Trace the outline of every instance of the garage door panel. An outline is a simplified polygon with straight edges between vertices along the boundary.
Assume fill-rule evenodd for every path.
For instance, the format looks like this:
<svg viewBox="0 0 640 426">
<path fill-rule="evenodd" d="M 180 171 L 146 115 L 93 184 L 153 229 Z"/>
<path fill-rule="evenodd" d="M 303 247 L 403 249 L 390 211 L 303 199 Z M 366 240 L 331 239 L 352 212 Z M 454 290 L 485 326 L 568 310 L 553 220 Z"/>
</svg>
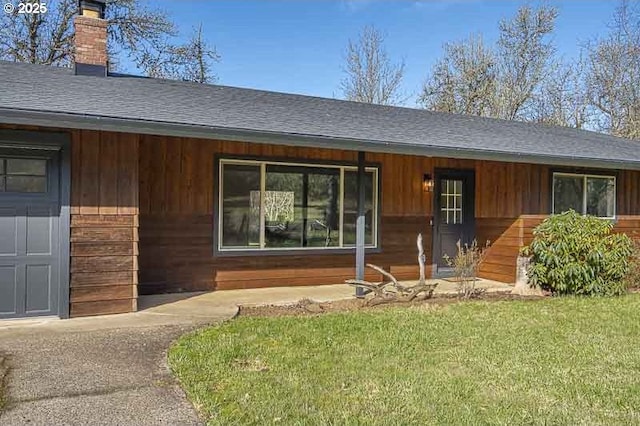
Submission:
<svg viewBox="0 0 640 426">
<path fill-rule="evenodd" d="M 16 256 L 18 253 L 18 223 L 17 208 L 11 207 L 0 207 L 0 257 L 5 256 Z"/>
<path fill-rule="evenodd" d="M 0 190 L 0 318 L 10 318 L 59 314 L 60 280 L 60 204 L 58 187 L 59 177 L 59 153 L 15 150 L 7 151 L 0 148 L 0 163 L 4 163 L 0 170 L 3 180 L 3 186 Z"/>
<path fill-rule="evenodd" d="M 25 310 L 26 314 L 44 313 L 52 310 L 51 303 L 51 287 L 52 269 L 50 265 L 46 264 L 42 265 L 26 265 L 26 277 L 25 281 L 26 285 L 25 298 Z"/>
<path fill-rule="evenodd" d="M 15 265 L 0 265 L 0 293 L 3 297 L 0 297 L 0 315 L 11 316 L 17 314 L 18 275 L 18 267 Z"/>
<path fill-rule="evenodd" d="M 29 207 L 26 219 L 26 255 L 48 255 L 52 254 L 52 247 L 54 244 L 53 237 L 53 224 L 52 209 L 45 207 L 36 207 L 38 208 Z"/>
</svg>

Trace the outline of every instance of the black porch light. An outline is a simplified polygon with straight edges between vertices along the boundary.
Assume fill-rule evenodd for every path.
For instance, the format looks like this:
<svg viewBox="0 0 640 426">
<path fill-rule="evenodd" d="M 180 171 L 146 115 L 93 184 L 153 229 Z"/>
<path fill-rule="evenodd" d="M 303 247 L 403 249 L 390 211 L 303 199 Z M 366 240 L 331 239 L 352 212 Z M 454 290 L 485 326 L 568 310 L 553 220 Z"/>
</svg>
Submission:
<svg viewBox="0 0 640 426">
<path fill-rule="evenodd" d="M 422 186 L 423 192 L 433 192 L 434 182 L 431 175 L 427 173 L 423 175 Z"/>
</svg>

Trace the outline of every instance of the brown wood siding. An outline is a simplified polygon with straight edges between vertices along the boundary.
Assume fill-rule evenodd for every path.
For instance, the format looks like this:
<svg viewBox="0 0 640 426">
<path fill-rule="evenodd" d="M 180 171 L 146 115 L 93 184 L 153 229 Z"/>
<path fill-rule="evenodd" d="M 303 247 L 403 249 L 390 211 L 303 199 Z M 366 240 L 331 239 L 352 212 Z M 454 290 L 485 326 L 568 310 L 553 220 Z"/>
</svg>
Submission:
<svg viewBox="0 0 640 426">
<path fill-rule="evenodd" d="M 635 216 L 640 216 L 640 171 L 622 171 L 618 173 L 617 184 L 617 211 L 618 215 Z"/>
<path fill-rule="evenodd" d="M 138 135 L 88 131 L 72 131 L 71 238 L 70 283 L 70 316 L 80 316 L 131 312 L 137 309 L 138 250 Z"/>
<path fill-rule="evenodd" d="M 342 254 L 325 254 L 316 252 L 292 255 L 213 257 L 213 217 L 209 215 L 194 216 L 182 215 L 146 215 L 142 214 L 140 226 L 141 253 L 140 258 L 140 293 L 150 293 L 168 291 L 188 291 L 294 285 L 316 285 L 342 282 L 354 275 L 354 252 Z M 389 268 L 401 279 L 415 279 L 418 275 L 415 242 L 415 238 L 420 227 L 425 234 L 425 248 L 430 258 L 430 234 L 424 217 L 388 217 L 382 217 L 382 253 L 367 254 L 367 261 Z M 379 279 L 377 275 L 368 273 L 368 279 Z"/>
<path fill-rule="evenodd" d="M 356 161 L 356 152 L 179 138 L 140 136 L 140 292 L 145 293 L 271 286 L 339 283 L 353 275 L 354 253 L 336 254 L 311 253 L 303 255 L 261 255 L 238 257 L 213 257 L 213 199 L 217 183 L 213 174 L 215 154 L 222 154 L 334 161 Z M 415 239 L 418 232 L 423 232 L 429 265 L 433 262 L 431 250 L 432 237 L 429 222 L 432 217 L 432 194 L 422 192 L 421 181 L 423 173 L 434 173 L 435 168 L 472 169 L 476 171 L 476 187 L 475 208 L 477 236 L 480 245 L 490 239 L 492 245 L 481 271 L 481 276 L 507 282 L 515 281 L 515 261 L 520 245 L 520 215 L 547 214 L 550 208 L 550 166 L 540 165 L 422 157 L 374 153 L 367 155 L 367 161 L 381 164 L 381 227 L 381 253 L 367 253 L 366 261 L 388 267 L 404 280 L 417 278 Z M 620 213 L 640 210 L 640 190 L 633 180 L 638 178 L 638 172 L 620 172 L 618 206 Z"/>
<path fill-rule="evenodd" d="M 317 252 L 301 255 L 213 257 L 213 201 L 217 183 L 214 176 L 214 154 L 224 154 L 333 161 L 356 161 L 356 152 L 194 139 L 75 130 L 70 132 L 72 140 L 71 314 L 75 316 L 136 310 L 137 282 L 142 293 L 270 286 L 338 283 L 353 276 L 354 253 L 326 254 Z M 433 194 L 422 192 L 421 180 L 424 173 L 433 173 L 436 168 L 475 169 L 476 191 L 475 201 L 476 235 L 480 244 L 487 240 L 493 242 L 480 275 L 506 282 L 515 281 L 515 261 L 520 246 L 530 240 L 531 230 L 550 210 L 550 166 L 423 157 L 375 153 L 367 155 L 367 161 L 380 163 L 381 252 L 367 254 L 366 260 L 389 269 L 401 279 L 414 279 L 418 277 L 415 242 L 417 233 L 422 231 L 429 264 L 433 263 L 431 226 Z M 640 171 L 618 171 L 617 213 L 621 216 L 615 229 L 634 234 L 640 227 Z M 31 130 L 46 129 L 11 126 Z"/>
<path fill-rule="evenodd" d="M 291 285 L 305 285 L 339 283 L 354 275 L 354 253 L 348 250 L 343 254 L 327 254 L 320 252 L 292 255 L 213 257 L 213 198 L 217 183 L 214 179 L 214 155 L 222 154 L 333 161 L 357 161 L 355 152 L 229 142 L 219 142 L 177 138 L 171 139 L 143 136 L 140 145 L 140 293 L 146 293 Z M 429 223 L 432 197 L 421 190 L 422 175 L 433 169 L 429 158 L 373 154 L 367 156 L 367 161 L 381 163 L 381 228 L 382 253 L 367 254 L 367 261 L 389 268 L 401 278 L 418 278 L 415 239 L 418 232 L 424 232 L 427 255 L 431 258 L 431 237 Z M 368 278 L 377 279 L 374 274 Z"/>
<path fill-rule="evenodd" d="M 490 241 L 490 246 L 487 250 L 484 260 L 479 269 L 479 276 L 483 278 L 509 283 L 515 282 L 516 265 L 516 261 L 519 251 L 522 246 L 522 220 L 518 218 L 478 218 L 476 221 L 476 233 L 479 246 L 485 246 L 486 242 Z"/>
</svg>

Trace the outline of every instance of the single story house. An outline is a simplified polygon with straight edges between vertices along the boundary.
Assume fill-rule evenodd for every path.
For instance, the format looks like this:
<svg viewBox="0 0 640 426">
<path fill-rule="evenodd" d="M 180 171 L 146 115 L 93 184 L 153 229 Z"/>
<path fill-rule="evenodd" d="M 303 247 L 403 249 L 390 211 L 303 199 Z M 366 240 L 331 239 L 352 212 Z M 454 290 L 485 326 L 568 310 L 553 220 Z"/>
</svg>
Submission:
<svg viewBox="0 0 640 426">
<path fill-rule="evenodd" d="M 276 286 L 333 284 L 363 273 L 364 260 L 385 267 L 401 279 L 417 279 L 415 239 L 418 233 L 424 234 L 429 275 L 446 273 L 443 254 L 453 254 L 458 239 L 492 242 L 480 276 L 508 283 L 515 282 L 517 251 L 531 239 L 531 229 L 547 215 L 571 209 L 615 221 L 617 231 L 640 232 L 640 143 L 589 131 L 247 89 L 107 73 L 105 2 L 85 0 L 75 21 L 76 63 L 73 69 L 0 62 L 0 319 L 47 315 L 66 317 L 135 311 L 138 294 Z"/>
</svg>

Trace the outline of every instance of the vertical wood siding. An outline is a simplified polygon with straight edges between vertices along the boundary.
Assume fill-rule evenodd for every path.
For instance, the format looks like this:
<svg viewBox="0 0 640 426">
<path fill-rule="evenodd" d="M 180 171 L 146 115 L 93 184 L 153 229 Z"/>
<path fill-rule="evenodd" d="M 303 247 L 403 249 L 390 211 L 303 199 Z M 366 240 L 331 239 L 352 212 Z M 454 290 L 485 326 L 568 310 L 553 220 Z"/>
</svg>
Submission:
<svg viewBox="0 0 640 426">
<path fill-rule="evenodd" d="M 213 258 L 213 200 L 217 182 L 213 173 L 215 154 L 222 154 L 333 161 L 356 161 L 356 153 L 351 151 L 328 150 L 229 142 L 215 142 L 204 140 L 142 136 L 140 144 L 140 287 L 141 293 L 239 288 L 285 285 L 305 285 L 339 283 L 353 276 L 354 253 L 326 254 L 315 252 L 303 255 L 226 257 Z M 421 191 L 422 174 L 430 171 L 430 161 L 426 158 L 402 156 L 368 155 L 367 161 L 381 163 L 381 235 L 382 253 L 367 255 L 367 261 L 379 264 L 390 269 L 403 278 L 414 278 L 418 275 L 414 239 L 419 231 L 425 233 L 425 244 L 429 257 L 431 238 L 429 220 L 431 197 Z M 369 279 L 377 279 L 375 275 L 368 274 Z"/>
<path fill-rule="evenodd" d="M 291 256 L 256 256 L 213 258 L 213 198 L 217 183 L 213 172 L 215 155 L 223 154 L 334 161 L 356 161 L 356 152 L 180 138 L 140 136 L 140 292 L 147 293 L 173 291 L 204 290 L 287 285 L 304 285 L 338 283 L 353 275 L 354 259 L 352 252 L 340 255 L 316 253 Z M 522 240 L 522 215 L 548 214 L 550 207 L 550 167 L 543 165 L 422 157 L 374 153 L 367 155 L 367 161 L 380 163 L 381 253 L 367 254 L 366 260 L 390 269 L 402 279 L 417 279 L 415 240 L 418 231 L 423 233 L 429 263 L 433 262 L 431 248 L 432 193 L 423 193 L 421 180 L 424 173 L 433 174 L 436 168 L 472 169 L 476 171 L 476 235 L 480 245 L 489 240 L 492 244 L 481 270 L 481 276 L 507 282 L 515 281 L 515 263 Z M 618 210 L 620 214 L 638 214 L 640 201 L 637 172 L 620 172 Z"/>
</svg>

